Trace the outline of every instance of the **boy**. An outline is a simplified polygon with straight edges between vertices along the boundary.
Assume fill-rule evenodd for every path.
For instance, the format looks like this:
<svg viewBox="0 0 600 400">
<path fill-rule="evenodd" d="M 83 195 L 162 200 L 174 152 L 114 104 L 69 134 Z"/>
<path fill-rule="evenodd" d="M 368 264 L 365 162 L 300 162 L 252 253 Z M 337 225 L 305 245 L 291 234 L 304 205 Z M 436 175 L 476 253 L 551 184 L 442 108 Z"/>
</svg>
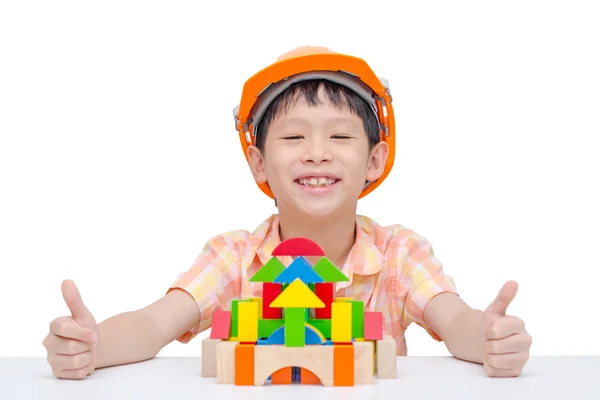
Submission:
<svg viewBox="0 0 600 400">
<path fill-rule="evenodd" d="M 394 157 L 394 115 L 386 82 L 377 78 L 363 60 L 317 47 L 306 46 L 289 52 L 245 82 L 241 105 L 234 111 L 237 131 L 252 174 L 260 189 L 274 200 L 279 209 L 252 233 L 240 230 L 212 237 L 190 269 L 179 276 L 162 298 L 142 309 L 113 316 L 99 325 L 84 304 L 73 282 L 63 281 L 62 293 L 72 315 L 55 319 L 43 343 L 48 352 L 48 361 L 56 378 L 82 379 L 98 368 L 151 359 L 173 339 L 187 344 L 198 333 L 210 327 L 212 313 L 228 307 L 232 299 L 259 296 L 263 286 L 248 281 L 270 257 L 277 243 L 292 237 L 306 237 L 316 242 L 350 280 L 338 283 L 336 295 L 364 300 L 365 309 L 383 311 L 385 333 L 395 337 L 398 355 L 406 355 L 405 330 L 412 321 L 421 326 L 436 340 L 443 340 L 452 355 L 460 359 L 483 364 L 486 374 L 499 377 L 518 376 L 529 357 L 531 336 L 525 331 L 523 321 L 504 313 L 518 290 L 515 281 L 506 283 L 485 311 L 473 310 L 459 298 L 452 279 L 444 273 L 427 240 L 401 225 L 382 227 L 371 219 L 356 214 L 357 200 L 374 190 L 390 172 Z"/>
</svg>

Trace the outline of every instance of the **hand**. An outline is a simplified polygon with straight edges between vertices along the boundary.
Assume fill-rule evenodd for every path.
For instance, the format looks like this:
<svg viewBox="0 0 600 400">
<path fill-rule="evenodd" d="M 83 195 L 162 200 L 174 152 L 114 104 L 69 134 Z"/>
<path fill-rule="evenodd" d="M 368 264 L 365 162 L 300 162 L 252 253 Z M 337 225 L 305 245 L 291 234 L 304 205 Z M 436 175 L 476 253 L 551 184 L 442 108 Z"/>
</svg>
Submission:
<svg viewBox="0 0 600 400">
<path fill-rule="evenodd" d="M 43 343 L 48 353 L 47 359 L 52 369 L 53 374 L 58 378 L 67 379 L 82 379 L 88 376 L 95 370 L 96 362 L 96 347 L 99 337 L 99 331 L 98 326 L 93 316 L 83 303 L 79 292 L 73 281 L 65 280 L 61 286 L 63 297 L 72 315 L 57 318 L 50 323 L 50 330 Z"/>
<path fill-rule="evenodd" d="M 497 297 L 487 308 L 484 312 L 483 321 L 484 337 L 483 365 L 489 377 L 515 377 L 519 375 L 529 358 L 529 350 L 532 343 L 532 338 L 526 331 L 522 320 L 516 317 L 506 315 L 506 311 L 516 294 L 518 287 L 517 283 L 509 280 L 501 289 Z"/>
</svg>

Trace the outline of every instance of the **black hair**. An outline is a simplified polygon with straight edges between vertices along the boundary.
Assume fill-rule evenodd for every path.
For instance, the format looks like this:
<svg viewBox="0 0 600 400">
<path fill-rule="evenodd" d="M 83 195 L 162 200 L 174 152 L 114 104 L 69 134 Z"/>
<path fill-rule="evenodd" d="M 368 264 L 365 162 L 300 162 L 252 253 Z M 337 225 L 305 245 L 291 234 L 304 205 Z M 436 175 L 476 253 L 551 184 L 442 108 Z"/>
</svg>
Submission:
<svg viewBox="0 0 600 400">
<path fill-rule="evenodd" d="M 341 85 L 331 81 L 322 79 L 315 79 L 297 82 L 293 84 L 276 98 L 268 107 L 258 127 L 255 140 L 256 147 L 262 152 L 264 152 L 264 145 L 267 132 L 270 125 L 275 118 L 282 112 L 287 112 L 292 105 L 301 97 L 304 97 L 308 105 L 315 107 L 323 104 L 318 95 L 320 87 L 322 87 L 327 98 L 334 106 L 340 109 L 345 108 L 358 117 L 363 121 L 363 126 L 368 138 L 370 151 L 380 140 L 380 127 L 379 122 L 372 108 L 357 94 L 353 91 Z"/>
</svg>

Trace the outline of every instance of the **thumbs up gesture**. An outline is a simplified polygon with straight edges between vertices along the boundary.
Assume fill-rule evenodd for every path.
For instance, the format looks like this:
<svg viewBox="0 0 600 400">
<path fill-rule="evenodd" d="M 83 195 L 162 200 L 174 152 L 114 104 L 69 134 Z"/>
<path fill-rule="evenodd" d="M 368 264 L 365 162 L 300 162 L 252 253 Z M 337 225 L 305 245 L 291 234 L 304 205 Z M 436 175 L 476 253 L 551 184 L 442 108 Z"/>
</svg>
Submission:
<svg viewBox="0 0 600 400">
<path fill-rule="evenodd" d="M 483 319 L 484 340 L 483 365 L 488 376 L 495 377 L 514 377 L 519 375 L 529 358 L 529 350 L 532 343 L 532 338 L 526 331 L 522 320 L 516 317 L 506 315 L 507 308 L 516 296 L 518 286 L 516 282 L 510 280 L 501 289 L 497 296 L 484 312 Z"/>
<path fill-rule="evenodd" d="M 72 315 L 57 318 L 50 323 L 50 330 L 43 343 L 48 353 L 47 359 L 52 369 L 53 374 L 58 378 L 67 379 L 82 379 L 88 376 L 95 370 L 96 356 L 96 347 L 99 337 L 99 331 L 98 326 L 93 316 L 84 304 L 77 288 L 72 281 L 66 279 L 61 286 L 63 297 Z"/>
</svg>

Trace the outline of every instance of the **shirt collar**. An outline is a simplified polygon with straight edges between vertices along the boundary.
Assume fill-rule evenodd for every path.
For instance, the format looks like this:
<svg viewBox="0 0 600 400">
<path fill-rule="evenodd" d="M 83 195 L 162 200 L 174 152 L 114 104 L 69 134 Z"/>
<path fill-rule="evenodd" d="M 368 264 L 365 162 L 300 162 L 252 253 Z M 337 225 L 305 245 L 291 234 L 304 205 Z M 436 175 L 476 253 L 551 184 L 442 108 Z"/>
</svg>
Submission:
<svg viewBox="0 0 600 400">
<path fill-rule="evenodd" d="M 377 224 L 371 219 L 357 214 L 356 219 L 356 235 L 355 242 L 349 253 L 345 263 L 341 268 L 338 266 L 349 280 L 344 282 L 337 282 L 337 290 L 345 288 L 352 284 L 353 275 L 371 275 L 377 273 L 382 269 L 384 261 L 384 256 L 376 243 Z M 254 232 L 252 236 L 252 244 L 256 249 L 256 253 L 262 265 L 265 265 L 270 259 L 273 251 L 281 241 L 279 234 L 279 219 L 277 214 L 273 214 L 258 227 Z M 290 265 L 294 257 L 287 256 L 279 258 L 285 266 Z"/>
</svg>

